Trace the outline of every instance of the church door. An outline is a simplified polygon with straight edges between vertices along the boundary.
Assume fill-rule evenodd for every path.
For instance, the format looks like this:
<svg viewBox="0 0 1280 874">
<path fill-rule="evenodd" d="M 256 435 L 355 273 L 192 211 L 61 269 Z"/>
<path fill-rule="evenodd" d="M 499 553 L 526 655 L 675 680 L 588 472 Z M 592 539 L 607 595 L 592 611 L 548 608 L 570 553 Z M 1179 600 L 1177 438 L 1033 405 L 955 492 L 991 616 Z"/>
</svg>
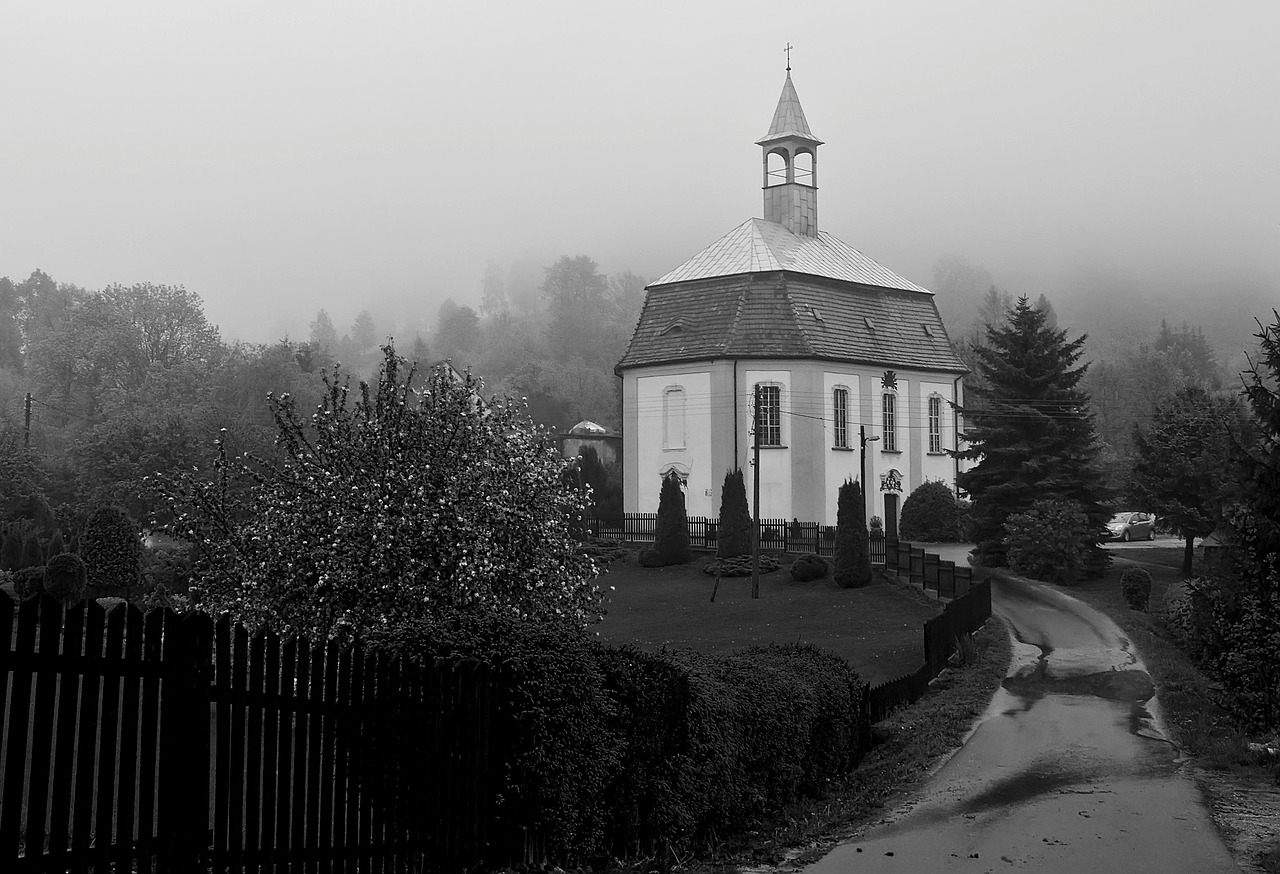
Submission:
<svg viewBox="0 0 1280 874">
<path fill-rule="evenodd" d="M 898 513 L 899 495 L 891 493 L 885 493 L 883 497 L 884 503 L 884 528 L 886 540 L 898 541 Z"/>
</svg>

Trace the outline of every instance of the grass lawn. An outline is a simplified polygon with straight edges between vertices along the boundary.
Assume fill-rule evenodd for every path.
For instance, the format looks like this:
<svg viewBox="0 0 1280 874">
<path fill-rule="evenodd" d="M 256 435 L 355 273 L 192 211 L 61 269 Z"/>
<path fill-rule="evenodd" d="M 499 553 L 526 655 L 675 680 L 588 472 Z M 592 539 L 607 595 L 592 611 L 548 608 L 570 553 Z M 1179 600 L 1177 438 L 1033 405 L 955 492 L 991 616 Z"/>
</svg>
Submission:
<svg viewBox="0 0 1280 874">
<path fill-rule="evenodd" d="M 786 557 L 782 569 L 761 575 L 760 599 L 751 599 L 751 577 L 722 578 L 714 602 L 710 600 L 716 579 L 701 570 L 714 556 L 696 553 L 690 565 L 648 569 L 636 565 L 634 553 L 612 563 L 600 582 L 606 589 L 608 615 L 595 629 L 602 639 L 614 644 L 629 644 L 648 650 L 687 648 L 710 652 L 726 652 L 756 644 L 803 642 L 837 653 L 852 664 L 866 682 L 880 683 L 917 670 L 923 661 L 923 622 L 940 612 L 938 604 L 905 583 L 880 579 L 864 589 L 838 589 L 830 577 L 802 584 L 791 580 Z"/>
</svg>

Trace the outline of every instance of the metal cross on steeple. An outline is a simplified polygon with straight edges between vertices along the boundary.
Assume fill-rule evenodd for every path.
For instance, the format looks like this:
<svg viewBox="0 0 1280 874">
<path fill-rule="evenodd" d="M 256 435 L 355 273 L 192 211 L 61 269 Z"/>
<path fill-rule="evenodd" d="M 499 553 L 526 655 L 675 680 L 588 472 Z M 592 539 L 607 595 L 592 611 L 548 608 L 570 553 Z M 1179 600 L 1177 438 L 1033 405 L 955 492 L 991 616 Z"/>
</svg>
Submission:
<svg viewBox="0 0 1280 874">
<path fill-rule="evenodd" d="M 792 45 L 788 42 L 786 45 L 785 51 L 787 56 L 787 64 L 786 68 L 787 72 L 791 72 L 790 59 L 790 53 L 792 49 Z"/>
</svg>

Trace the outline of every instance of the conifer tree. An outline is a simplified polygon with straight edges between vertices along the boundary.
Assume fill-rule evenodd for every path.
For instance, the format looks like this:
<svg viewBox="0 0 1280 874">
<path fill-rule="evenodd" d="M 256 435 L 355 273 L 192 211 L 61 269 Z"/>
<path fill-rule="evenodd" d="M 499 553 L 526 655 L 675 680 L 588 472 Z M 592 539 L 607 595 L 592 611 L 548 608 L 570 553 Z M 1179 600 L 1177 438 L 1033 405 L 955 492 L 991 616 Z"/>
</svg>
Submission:
<svg viewBox="0 0 1280 874">
<path fill-rule="evenodd" d="M 1101 573 L 1110 558 L 1097 539 L 1110 515 L 1102 503 L 1106 492 L 1101 475 L 1093 420 L 1087 393 L 1078 386 L 1088 367 L 1078 364 L 1086 336 L 1069 341 L 1066 331 L 1049 328 L 1045 312 L 1030 305 L 1025 296 L 1019 299 L 1002 325 L 987 327 L 987 345 L 977 350 L 979 379 L 970 387 L 965 408 L 967 450 L 959 456 L 977 463 L 958 477 L 958 483 L 973 502 L 971 529 L 979 562 L 993 567 L 1007 564 L 1004 524 L 1011 514 L 1027 512 L 1038 499 L 1076 503 L 1089 519 L 1092 541 L 1081 543 L 1087 574 Z"/>
<path fill-rule="evenodd" d="M 32 530 L 28 532 L 23 542 L 21 562 L 21 567 L 39 567 L 45 565 L 43 551 L 36 531 Z"/>
<path fill-rule="evenodd" d="M 684 496 L 678 475 L 672 471 L 663 479 L 655 528 L 655 540 L 654 549 L 659 554 L 662 566 L 687 563 L 691 560 L 691 553 Z"/>
<path fill-rule="evenodd" d="M 719 531 L 717 543 L 717 558 L 729 558 L 752 554 L 751 528 L 752 524 L 745 488 L 744 476 L 741 468 L 727 472 L 723 483 L 719 519 Z"/>
<path fill-rule="evenodd" d="M 1261 328 L 1255 335 L 1260 342 L 1260 358 L 1250 361 L 1250 368 L 1245 373 L 1244 395 L 1255 417 L 1257 443 L 1247 453 L 1245 464 L 1245 503 L 1248 511 L 1236 524 L 1237 532 L 1251 558 L 1255 585 L 1260 599 L 1270 607 L 1280 585 L 1280 391 L 1275 387 L 1280 386 L 1280 312 L 1274 311 L 1275 323 Z"/>
<path fill-rule="evenodd" d="M 833 577 L 837 585 L 842 588 L 863 587 L 871 582 L 872 574 L 863 509 L 863 497 L 861 486 L 855 482 L 848 480 L 839 487 L 837 506 L 837 527 L 834 551 L 834 568 Z"/>
</svg>

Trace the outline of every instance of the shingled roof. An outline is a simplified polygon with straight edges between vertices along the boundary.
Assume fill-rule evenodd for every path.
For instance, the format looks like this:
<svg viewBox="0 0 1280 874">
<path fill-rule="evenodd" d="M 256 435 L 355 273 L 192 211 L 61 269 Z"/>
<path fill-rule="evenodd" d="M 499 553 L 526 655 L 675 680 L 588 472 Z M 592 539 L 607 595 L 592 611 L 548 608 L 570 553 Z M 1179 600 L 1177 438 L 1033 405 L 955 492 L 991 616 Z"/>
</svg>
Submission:
<svg viewBox="0 0 1280 874">
<path fill-rule="evenodd" d="M 751 218 L 647 288 L 646 300 L 630 345 L 616 369 L 722 358 L 810 358 L 959 373 L 968 372 L 953 349 L 930 292 L 891 271 L 825 231 L 814 237 L 793 234 L 777 223 Z"/>
</svg>

